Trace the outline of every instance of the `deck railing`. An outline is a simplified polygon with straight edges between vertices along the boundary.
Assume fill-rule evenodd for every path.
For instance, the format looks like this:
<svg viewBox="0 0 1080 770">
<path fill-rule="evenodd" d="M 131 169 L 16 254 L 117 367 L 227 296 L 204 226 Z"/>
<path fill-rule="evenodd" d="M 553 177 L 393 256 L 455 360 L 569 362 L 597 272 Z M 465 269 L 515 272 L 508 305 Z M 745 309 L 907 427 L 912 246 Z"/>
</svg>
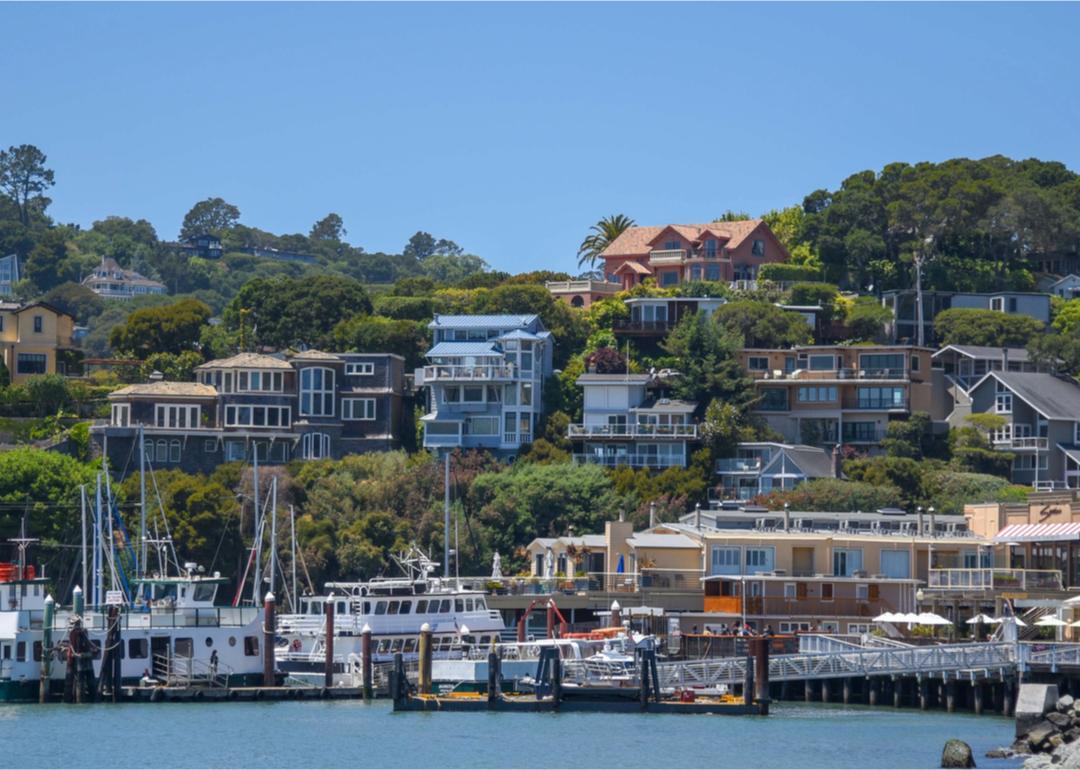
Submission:
<svg viewBox="0 0 1080 770">
<path fill-rule="evenodd" d="M 615 467 L 622 466 L 648 468 L 658 468 L 681 467 L 686 464 L 686 457 L 679 455 L 655 455 L 639 453 L 630 453 L 618 455 L 603 455 L 587 453 L 578 453 L 573 455 L 574 462 L 584 464 L 598 464 L 608 467 Z"/>
<path fill-rule="evenodd" d="M 1063 590 L 1061 571 L 1055 570 L 1038 570 L 995 568 L 982 568 L 978 569 L 930 569 L 927 588 L 937 590 L 986 590 L 990 591 L 1015 590 Z"/>
<path fill-rule="evenodd" d="M 568 438 L 591 438 L 595 437 L 620 438 L 678 438 L 695 439 L 698 434 L 698 424 L 685 424 L 663 425 L 628 423 L 630 424 L 596 425 L 572 424 L 568 426 Z"/>
</svg>

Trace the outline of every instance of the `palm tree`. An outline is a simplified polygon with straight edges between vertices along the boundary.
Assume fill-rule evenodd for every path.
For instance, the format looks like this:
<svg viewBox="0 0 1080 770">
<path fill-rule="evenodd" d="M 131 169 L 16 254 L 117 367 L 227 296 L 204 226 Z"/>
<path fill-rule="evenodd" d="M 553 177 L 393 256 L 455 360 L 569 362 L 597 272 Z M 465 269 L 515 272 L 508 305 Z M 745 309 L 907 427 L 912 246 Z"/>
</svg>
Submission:
<svg viewBox="0 0 1080 770">
<path fill-rule="evenodd" d="M 590 228 L 590 233 L 581 244 L 578 252 L 579 268 L 585 266 L 594 267 L 599 259 L 602 252 L 623 232 L 636 224 L 633 220 L 622 214 L 616 214 L 601 219 Z"/>
</svg>

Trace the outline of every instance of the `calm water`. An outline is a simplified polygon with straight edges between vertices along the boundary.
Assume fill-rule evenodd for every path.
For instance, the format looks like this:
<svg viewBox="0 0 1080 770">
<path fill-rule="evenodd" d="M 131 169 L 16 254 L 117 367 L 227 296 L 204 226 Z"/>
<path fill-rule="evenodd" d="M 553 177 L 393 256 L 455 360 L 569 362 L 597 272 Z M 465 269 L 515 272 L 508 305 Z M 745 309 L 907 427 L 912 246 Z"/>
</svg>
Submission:
<svg viewBox="0 0 1080 770">
<path fill-rule="evenodd" d="M 0 766 L 5 767 L 409 767 L 662 767 L 937 768 L 944 740 L 955 736 L 972 744 L 979 767 L 1017 767 L 1019 763 L 984 759 L 984 751 L 1011 742 L 1012 721 L 996 717 L 813 705 L 778 704 L 769 718 L 619 714 L 393 714 L 388 703 L 336 702 L 285 702 L 246 704 L 142 704 L 82 706 L 0 706 Z"/>
</svg>

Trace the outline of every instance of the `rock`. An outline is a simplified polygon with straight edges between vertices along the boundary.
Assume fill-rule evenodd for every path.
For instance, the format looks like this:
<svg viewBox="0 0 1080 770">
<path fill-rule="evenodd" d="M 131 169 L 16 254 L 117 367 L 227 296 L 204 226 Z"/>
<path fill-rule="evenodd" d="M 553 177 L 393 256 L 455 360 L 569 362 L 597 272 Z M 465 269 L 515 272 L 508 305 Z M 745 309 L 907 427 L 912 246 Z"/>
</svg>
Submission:
<svg viewBox="0 0 1080 770">
<path fill-rule="evenodd" d="M 966 742 L 956 739 L 951 739 L 946 742 L 943 750 L 940 768 L 972 768 L 976 767 L 971 748 Z"/>
<path fill-rule="evenodd" d="M 1055 749 L 1065 744 L 1065 740 L 1063 736 L 1059 734 L 1056 734 L 1049 737 L 1047 741 L 1048 745 Z"/>
<path fill-rule="evenodd" d="M 1039 770 L 1043 768 L 1048 768 L 1055 767 L 1049 755 L 1041 754 L 1036 754 L 1025 760 L 1023 767 L 1026 770 Z"/>
<path fill-rule="evenodd" d="M 1066 742 L 1072 742 L 1080 738 L 1080 727 L 1074 726 L 1065 732 L 1064 736 Z"/>
<path fill-rule="evenodd" d="M 1063 730 L 1067 730 L 1071 725 L 1072 720 L 1065 714 L 1054 711 L 1056 712 L 1051 712 L 1046 715 L 1046 720 L 1050 722 L 1060 729 Z"/>
<path fill-rule="evenodd" d="M 1010 758 L 1017 755 L 1011 748 L 1001 748 L 999 749 L 994 749 L 987 751 L 985 755 L 987 758 L 1000 759 Z"/>
<path fill-rule="evenodd" d="M 1027 732 L 1049 712 L 1054 711 L 1059 697 L 1056 685 L 1025 683 L 1020 685 L 1016 708 L 1016 735 L 1020 736 Z"/>
<path fill-rule="evenodd" d="M 1067 694 L 1062 696 L 1057 700 L 1056 709 L 1060 712 L 1068 712 L 1073 706 L 1075 702 L 1074 698 L 1070 695 Z"/>
<path fill-rule="evenodd" d="M 1042 720 L 1030 729 L 1026 735 L 1027 742 L 1032 751 L 1038 751 L 1042 745 L 1046 743 L 1050 737 L 1057 732 L 1056 727 L 1050 722 L 1046 720 Z"/>
<path fill-rule="evenodd" d="M 1059 768 L 1070 768 L 1074 770 L 1080 767 L 1080 743 L 1074 743 L 1070 744 L 1064 744 L 1056 748 L 1051 757 L 1052 767 Z"/>
</svg>

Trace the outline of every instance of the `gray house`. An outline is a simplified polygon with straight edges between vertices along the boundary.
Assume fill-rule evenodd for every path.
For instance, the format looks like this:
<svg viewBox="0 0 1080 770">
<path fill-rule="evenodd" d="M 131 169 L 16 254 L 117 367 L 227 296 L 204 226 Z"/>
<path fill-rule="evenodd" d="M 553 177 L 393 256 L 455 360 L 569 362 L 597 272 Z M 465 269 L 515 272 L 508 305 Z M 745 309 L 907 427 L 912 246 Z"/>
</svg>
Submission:
<svg viewBox="0 0 1080 770">
<path fill-rule="evenodd" d="M 429 325 L 433 335 L 433 346 L 426 355 L 429 364 L 415 371 L 415 385 L 426 388 L 427 413 L 421 418 L 424 428 L 423 447 L 432 449 L 483 448 L 503 456 L 513 456 L 523 445 L 531 443 L 542 408 L 544 383 L 552 373 L 553 338 L 535 314 L 472 315 L 437 315 Z"/>
<path fill-rule="evenodd" d="M 1011 292 L 973 293 L 967 292 L 923 291 L 923 325 L 926 344 L 932 344 L 936 339 L 933 322 L 938 313 L 948 309 L 965 308 L 993 310 L 1014 315 L 1026 315 L 1049 325 L 1051 314 L 1050 295 L 1041 293 Z M 917 339 L 917 311 L 916 292 L 912 290 L 893 290 L 882 294 L 882 304 L 893 312 L 893 321 L 888 325 L 887 330 L 893 342 L 908 341 L 914 343 Z"/>
<path fill-rule="evenodd" d="M 1036 489 L 1080 488 L 1080 384 L 1073 380 L 1046 373 L 992 371 L 971 388 L 971 413 L 989 413 L 1001 415 L 1008 422 L 990 437 L 995 448 L 1013 452 L 1015 456 L 1012 472 L 1013 483 L 1033 485 Z"/>
<path fill-rule="evenodd" d="M 772 442 L 740 442 L 737 448 L 735 457 L 716 459 L 716 470 L 719 491 L 724 499 L 745 500 L 776 490 L 791 490 L 806 480 L 818 478 L 836 478 L 838 462 L 833 453 L 821 448 L 804 445 Z"/>
</svg>

